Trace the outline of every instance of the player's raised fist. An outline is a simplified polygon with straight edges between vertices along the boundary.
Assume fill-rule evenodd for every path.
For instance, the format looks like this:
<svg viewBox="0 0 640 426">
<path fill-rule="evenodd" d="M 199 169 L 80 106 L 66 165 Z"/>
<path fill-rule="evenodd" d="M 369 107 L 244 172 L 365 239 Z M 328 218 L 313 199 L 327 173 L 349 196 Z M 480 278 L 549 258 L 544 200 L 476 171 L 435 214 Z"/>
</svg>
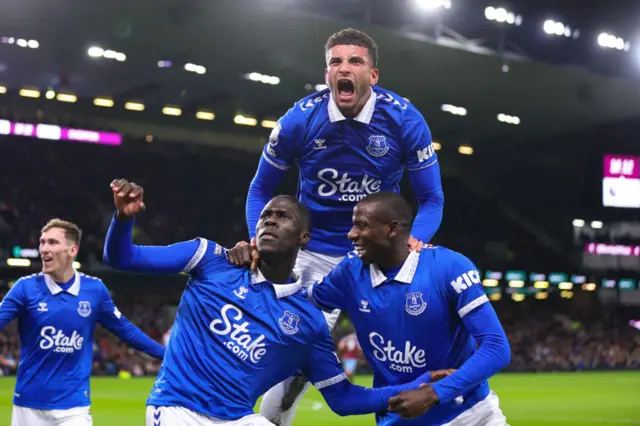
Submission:
<svg viewBox="0 0 640 426">
<path fill-rule="evenodd" d="M 143 201 L 143 189 L 141 186 L 129 181 L 125 179 L 114 179 L 110 185 L 113 192 L 115 206 L 118 211 L 117 215 L 119 219 L 134 217 L 146 208 Z"/>
</svg>

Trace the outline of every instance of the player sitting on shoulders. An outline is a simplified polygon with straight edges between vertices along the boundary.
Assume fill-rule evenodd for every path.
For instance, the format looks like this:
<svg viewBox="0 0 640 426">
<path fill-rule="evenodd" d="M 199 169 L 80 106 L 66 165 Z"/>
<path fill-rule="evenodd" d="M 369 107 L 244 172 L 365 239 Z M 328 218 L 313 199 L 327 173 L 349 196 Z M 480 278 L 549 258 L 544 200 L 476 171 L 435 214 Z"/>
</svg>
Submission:
<svg viewBox="0 0 640 426">
<path fill-rule="evenodd" d="M 176 274 L 182 272 L 190 276 L 178 308 L 165 358 L 147 403 L 147 425 L 165 425 L 202 426 L 226 424 L 233 425 L 273 425 L 267 419 L 254 413 L 253 408 L 260 396 L 272 386 L 300 370 L 313 382 L 332 410 L 341 415 L 348 415 L 386 412 L 389 398 L 404 390 L 417 389 L 422 384 L 444 376 L 438 372 L 422 374 L 406 384 L 374 389 L 369 389 L 353 385 L 348 381 L 338 361 L 328 328 L 322 314 L 301 291 L 301 283 L 291 275 L 299 248 L 310 241 L 310 221 L 307 209 L 291 196 L 276 197 L 264 207 L 256 228 L 257 247 L 262 259 L 260 268 L 254 271 L 233 266 L 227 261 L 226 250 L 216 243 L 200 238 L 167 246 L 138 246 L 132 244 L 132 229 L 135 216 L 144 209 L 143 188 L 120 178 L 111 184 L 117 211 L 108 232 L 104 252 L 104 262 L 118 269 L 143 273 Z"/>
</svg>

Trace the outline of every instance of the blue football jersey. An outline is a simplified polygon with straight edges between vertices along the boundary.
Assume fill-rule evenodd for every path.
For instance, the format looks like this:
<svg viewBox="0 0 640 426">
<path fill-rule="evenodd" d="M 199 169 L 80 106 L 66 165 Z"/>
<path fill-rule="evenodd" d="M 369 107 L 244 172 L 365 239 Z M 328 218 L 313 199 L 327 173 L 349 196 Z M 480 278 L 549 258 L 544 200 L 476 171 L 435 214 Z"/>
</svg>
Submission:
<svg viewBox="0 0 640 426">
<path fill-rule="evenodd" d="M 20 359 L 13 401 L 15 405 L 36 409 L 57 410 L 90 405 L 90 376 L 92 365 L 94 330 L 98 322 L 113 331 L 130 324 L 117 309 L 106 287 L 100 279 L 76 272 L 74 283 L 64 291 L 50 276 L 40 273 L 18 279 L 0 303 L 0 329 L 17 317 L 21 347 Z"/>
<path fill-rule="evenodd" d="M 319 390 L 347 379 L 339 364 L 324 316 L 300 291 L 300 282 L 276 285 L 266 280 L 259 271 L 253 272 L 246 268 L 236 268 L 227 261 L 225 250 L 219 244 L 199 238 L 199 247 L 184 270 L 190 277 L 179 305 L 165 357 L 147 404 L 153 406 L 178 406 L 221 419 L 237 419 L 252 413 L 258 398 L 273 386 L 301 370 Z"/>
<path fill-rule="evenodd" d="M 399 184 L 405 169 L 418 170 L 433 165 L 437 160 L 428 126 L 419 111 L 405 99 L 387 90 L 374 86 L 370 98 L 360 113 L 354 118 L 345 118 L 333 100 L 328 89 L 305 98 L 295 104 L 276 124 L 263 151 L 263 158 L 275 167 L 285 170 L 295 163 L 299 169 L 298 198 L 311 210 L 313 226 L 313 237 L 308 246 L 311 251 L 332 255 L 344 255 L 353 247 L 347 238 L 354 206 L 367 195 L 381 191 L 399 192 Z"/>
<path fill-rule="evenodd" d="M 479 273 L 473 263 L 463 255 L 445 248 L 428 246 L 420 252 L 412 252 L 394 278 L 389 280 L 376 265 L 364 265 L 358 257 L 350 253 L 329 275 L 309 289 L 309 297 L 323 310 L 341 309 L 347 312 L 354 325 L 360 343 L 366 358 L 374 372 L 374 387 L 405 383 L 428 371 L 439 369 L 458 368 L 476 351 L 476 341 L 463 325 L 462 318 L 476 308 L 489 302 L 482 286 Z M 455 401 L 434 406 L 424 417 L 410 421 L 403 421 L 393 413 L 377 417 L 379 425 L 403 424 L 418 425 L 429 424 L 436 425 L 446 423 L 487 396 L 489 392 L 488 382 L 484 381 Z"/>
</svg>

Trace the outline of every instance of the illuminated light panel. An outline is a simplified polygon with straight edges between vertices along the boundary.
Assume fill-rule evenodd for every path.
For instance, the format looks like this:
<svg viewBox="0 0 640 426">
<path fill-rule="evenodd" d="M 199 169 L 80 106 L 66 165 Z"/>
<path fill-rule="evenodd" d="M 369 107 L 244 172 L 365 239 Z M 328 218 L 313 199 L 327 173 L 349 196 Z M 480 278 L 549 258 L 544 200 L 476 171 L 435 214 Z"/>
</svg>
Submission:
<svg viewBox="0 0 640 426">
<path fill-rule="evenodd" d="M 144 104 L 135 102 L 128 102 L 126 103 L 125 104 L 125 109 L 131 110 L 134 111 L 143 111 L 145 108 Z"/>
<path fill-rule="evenodd" d="M 246 117 L 242 115 L 236 115 L 234 118 L 234 123 L 240 125 L 252 126 L 256 126 L 257 124 L 257 119 L 250 117 Z"/>
<path fill-rule="evenodd" d="M 15 258 L 8 258 L 6 262 L 8 266 L 17 267 L 27 267 L 31 266 L 31 262 L 29 259 Z"/>
<path fill-rule="evenodd" d="M 173 116 L 179 116 L 182 114 L 182 110 L 180 108 L 167 106 L 162 109 L 162 113 L 166 115 Z"/>
<path fill-rule="evenodd" d="M 210 121 L 215 119 L 215 115 L 213 112 L 207 111 L 200 111 L 196 112 L 196 118 L 203 120 L 208 120 Z"/>
<path fill-rule="evenodd" d="M 74 103 L 77 101 L 77 96 L 72 94 L 67 94 L 59 93 L 57 96 L 57 100 L 61 102 Z"/>
<path fill-rule="evenodd" d="M 432 142 L 433 149 L 437 151 L 440 150 L 441 150 L 442 147 L 440 143 L 435 141 Z"/>
<path fill-rule="evenodd" d="M 7 92 L 7 88 L 4 86 L 0 86 L 0 94 L 6 94 Z"/>
<path fill-rule="evenodd" d="M 458 152 L 463 155 L 472 155 L 473 153 L 473 148 L 470 146 L 464 145 L 462 145 L 458 147 Z"/>
<path fill-rule="evenodd" d="M 499 281 L 495 279 L 484 279 L 482 282 L 483 286 L 486 287 L 496 287 L 499 285 Z"/>
<path fill-rule="evenodd" d="M 104 107 L 112 107 L 114 106 L 114 102 L 112 99 L 104 98 L 95 98 L 93 102 L 95 106 Z"/>
<path fill-rule="evenodd" d="M 261 124 L 262 127 L 272 129 L 276 127 L 277 121 L 271 120 L 263 120 L 262 119 Z"/>
<path fill-rule="evenodd" d="M 38 98 L 40 97 L 40 93 L 38 90 L 30 89 L 21 89 L 19 92 L 20 96 L 31 98 Z"/>
</svg>

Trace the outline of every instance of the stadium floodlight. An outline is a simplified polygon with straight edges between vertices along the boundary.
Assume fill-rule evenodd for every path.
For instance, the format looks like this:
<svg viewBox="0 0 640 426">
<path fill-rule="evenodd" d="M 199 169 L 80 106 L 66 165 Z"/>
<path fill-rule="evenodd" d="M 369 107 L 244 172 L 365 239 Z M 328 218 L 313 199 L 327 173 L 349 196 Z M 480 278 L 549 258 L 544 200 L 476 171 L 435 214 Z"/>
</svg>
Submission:
<svg viewBox="0 0 640 426">
<path fill-rule="evenodd" d="M 592 221 L 591 223 L 591 227 L 594 229 L 601 229 L 603 226 L 603 222 L 599 221 Z"/>
<path fill-rule="evenodd" d="M 72 264 L 73 268 L 77 270 L 81 268 L 82 266 L 83 265 L 79 262 L 75 261 Z"/>
<path fill-rule="evenodd" d="M 144 104 L 136 102 L 129 102 L 125 103 L 125 109 L 135 111 L 143 111 L 145 108 Z"/>
<path fill-rule="evenodd" d="M 263 128 L 267 128 L 272 129 L 276 127 L 277 121 L 271 120 L 263 120 L 261 121 L 261 125 Z"/>
<path fill-rule="evenodd" d="M 630 48 L 630 43 L 622 38 L 605 32 L 600 34 L 597 39 L 597 42 L 600 47 L 605 48 L 615 49 L 621 51 L 623 50 L 627 52 Z"/>
<path fill-rule="evenodd" d="M 444 104 L 440 107 L 442 111 L 447 112 L 454 115 L 462 116 L 466 116 L 467 114 L 467 110 L 463 107 L 448 104 Z"/>
<path fill-rule="evenodd" d="M 8 89 L 4 86 L 0 86 L 0 94 L 6 94 L 7 90 Z"/>
<path fill-rule="evenodd" d="M 572 221 L 572 225 L 577 228 L 582 227 L 585 225 L 585 221 L 582 219 L 575 219 Z"/>
<path fill-rule="evenodd" d="M 570 37 L 573 35 L 576 36 L 578 32 L 572 32 L 571 28 L 563 23 L 558 21 L 550 20 L 546 20 L 543 25 L 543 29 L 546 34 L 550 35 Z"/>
<path fill-rule="evenodd" d="M 484 279 L 482 282 L 483 286 L 486 287 L 492 287 L 490 288 L 496 287 L 499 285 L 499 281 L 495 279 Z"/>
<path fill-rule="evenodd" d="M 430 12 L 440 8 L 449 9 L 451 8 L 451 0 L 414 0 L 414 3 L 418 9 L 426 12 Z"/>
<path fill-rule="evenodd" d="M 437 150 L 441 150 L 442 147 L 440 143 L 435 141 L 432 141 L 432 145 L 434 150 L 439 151 Z"/>
<path fill-rule="evenodd" d="M 585 291 L 595 291 L 597 287 L 595 283 L 586 283 L 582 285 L 582 289 Z"/>
<path fill-rule="evenodd" d="M 101 48 L 96 46 L 93 46 L 89 48 L 87 52 L 89 56 L 94 58 L 98 58 L 103 56 L 105 51 Z"/>
<path fill-rule="evenodd" d="M 172 66 L 172 62 L 167 60 L 163 60 L 165 61 L 158 61 L 157 65 L 161 68 L 167 68 Z"/>
<path fill-rule="evenodd" d="M 249 73 L 245 74 L 245 78 L 251 81 L 260 82 L 266 84 L 276 85 L 280 83 L 280 77 L 266 75 L 256 72 L 251 72 L 253 73 Z"/>
<path fill-rule="evenodd" d="M 540 292 L 536 294 L 535 297 L 538 300 L 544 300 L 548 298 L 549 297 L 549 293 L 547 292 Z"/>
<path fill-rule="evenodd" d="M 114 106 L 114 102 L 112 99 L 106 98 L 95 98 L 94 100 L 94 104 L 95 106 L 106 107 L 112 107 Z"/>
<path fill-rule="evenodd" d="M 211 121 L 215 119 L 215 115 L 213 112 L 201 110 L 196 112 L 196 118 L 203 120 L 206 120 Z"/>
<path fill-rule="evenodd" d="M 472 155 L 473 153 L 473 148 L 470 146 L 466 145 L 462 145 L 458 147 L 458 152 L 463 155 Z"/>
<path fill-rule="evenodd" d="M 522 16 L 516 14 L 501 7 L 496 8 L 494 7 L 487 7 L 485 10 L 485 19 L 493 21 L 500 23 L 505 23 L 518 26 L 522 24 Z"/>
<path fill-rule="evenodd" d="M 27 45 L 29 48 L 36 49 L 39 47 L 39 42 L 36 40 L 32 40 L 34 39 L 27 41 Z"/>
<path fill-rule="evenodd" d="M 16 44 L 19 46 L 24 48 L 28 47 L 28 41 L 20 38 L 21 39 L 17 39 Z"/>
<path fill-rule="evenodd" d="M 497 115 L 498 122 L 499 121 L 508 124 L 515 125 L 519 125 L 521 122 L 520 117 L 508 115 L 506 114 L 501 113 Z"/>
<path fill-rule="evenodd" d="M 68 94 L 60 93 L 57 96 L 57 100 L 61 102 L 74 103 L 77 101 L 77 96 L 72 94 Z"/>
<path fill-rule="evenodd" d="M 525 300 L 525 295 L 520 293 L 513 293 L 511 296 L 512 300 L 516 302 L 521 302 Z"/>
<path fill-rule="evenodd" d="M 187 63 L 184 67 L 185 70 L 191 72 L 196 73 L 202 75 L 206 73 L 206 69 L 204 66 L 191 63 Z"/>
<path fill-rule="evenodd" d="M 117 51 L 115 58 L 117 61 L 124 62 L 126 59 L 126 55 L 124 53 L 118 52 Z"/>
<path fill-rule="evenodd" d="M 328 86 L 325 84 L 319 84 L 315 85 L 315 90 L 319 92 L 320 91 L 327 89 Z"/>
<path fill-rule="evenodd" d="M 55 91 L 51 90 L 48 90 L 45 94 L 45 98 L 50 100 L 54 99 L 56 95 Z"/>
<path fill-rule="evenodd" d="M 175 116 L 179 116 L 182 114 L 182 110 L 180 108 L 168 106 L 166 106 L 162 109 L 162 113 L 166 115 Z"/>
<path fill-rule="evenodd" d="M 40 93 L 38 90 L 30 89 L 21 89 L 19 92 L 20 96 L 24 97 L 33 98 L 38 98 L 40 97 Z"/>
<path fill-rule="evenodd" d="M 246 117 L 242 115 L 236 115 L 234 118 L 234 123 L 240 125 L 252 126 L 256 126 L 257 124 L 257 119 L 250 117 Z"/>
</svg>

